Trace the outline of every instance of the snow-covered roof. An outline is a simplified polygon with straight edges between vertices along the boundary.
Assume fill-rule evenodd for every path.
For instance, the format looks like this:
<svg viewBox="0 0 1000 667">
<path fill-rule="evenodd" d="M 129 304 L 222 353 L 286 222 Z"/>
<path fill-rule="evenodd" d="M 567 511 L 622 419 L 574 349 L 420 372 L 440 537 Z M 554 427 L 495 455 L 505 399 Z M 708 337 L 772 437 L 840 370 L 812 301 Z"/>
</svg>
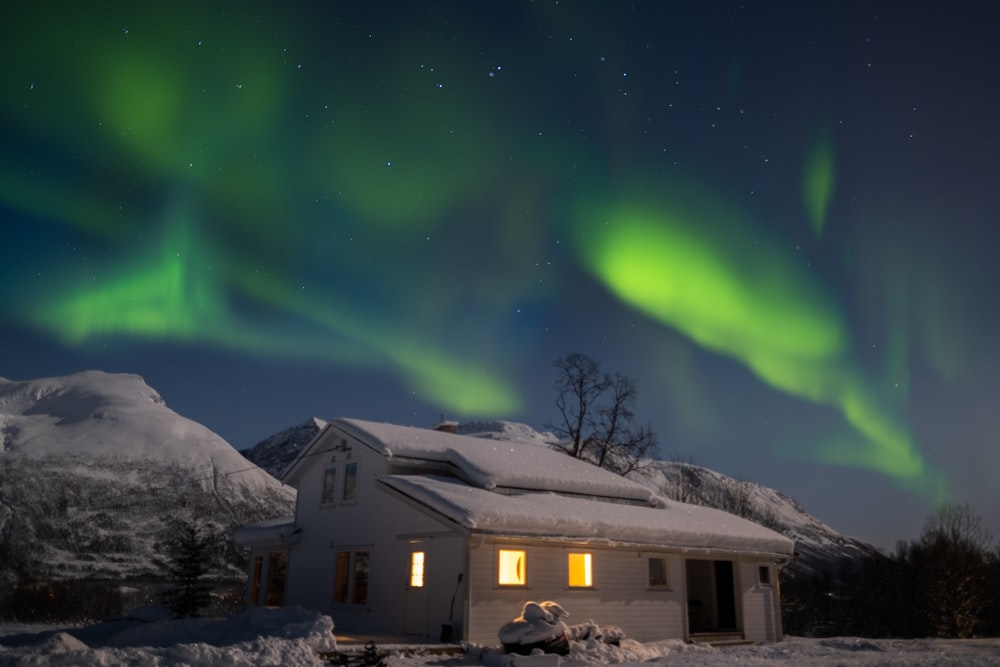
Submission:
<svg viewBox="0 0 1000 667">
<path fill-rule="evenodd" d="M 381 483 L 469 530 L 489 534 L 609 544 L 647 545 L 651 547 L 698 549 L 789 556 L 793 554 L 794 544 L 791 540 L 755 523 L 715 509 L 665 501 L 661 507 L 647 507 L 535 492 L 515 495 L 507 495 L 468 485 L 459 480 L 427 475 L 388 475 L 380 479 Z"/>
<path fill-rule="evenodd" d="M 654 495 L 647 487 L 604 469 L 574 458 L 536 442 L 509 440 L 490 440 L 421 428 L 340 418 L 331 424 L 383 453 L 387 458 L 408 458 L 449 464 L 467 482 L 483 489 L 501 488 L 555 492 L 612 498 L 644 503 L 654 503 Z"/>
<path fill-rule="evenodd" d="M 281 517 L 237 529 L 233 535 L 234 542 L 242 546 L 249 546 L 259 544 L 277 544 L 288 545 L 297 542 L 301 534 L 300 530 L 296 525 L 293 517 Z"/>
</svg>

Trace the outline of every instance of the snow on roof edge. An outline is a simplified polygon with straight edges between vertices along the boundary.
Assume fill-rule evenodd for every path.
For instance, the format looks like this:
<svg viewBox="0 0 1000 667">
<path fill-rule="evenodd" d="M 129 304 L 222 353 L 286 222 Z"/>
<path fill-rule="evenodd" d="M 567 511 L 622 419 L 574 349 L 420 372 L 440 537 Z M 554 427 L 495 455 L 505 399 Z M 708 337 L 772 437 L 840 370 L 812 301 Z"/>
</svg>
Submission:
<svg viewBox="0 0 1000 667">
<path fill-rule="evenodd" d="M 363 443 L 375 448 L 387 457 L 422 459 L 453 465 L 467 481 L 485 489 L 507 488 L 562 492 L 602 498 L 615 498 L 652 504 L 655 500 L 653 492 L 639 483 L 536 442 L 516 440 L 497 440 L 478 438 L 417 427 L 350 419 L 333 420 L 340 430 Z"/>
<path fill-rule="evenodd" d="M 387 475 L 378 480 L 385 486 L 469 531 L 500 536 L 594 544 L 653 547 L 692 552 L 724 552 L 748 554 L 766 554 L 781 558 L 794 556 L 793 541 L 765 527 L 721 511 L 674 502 L 667 508 L 646 507 L 567 497 L 552 493 L 540 492 L 510 496 L 495 493 L 445 478 L 419 475 Z"/>
</svg>

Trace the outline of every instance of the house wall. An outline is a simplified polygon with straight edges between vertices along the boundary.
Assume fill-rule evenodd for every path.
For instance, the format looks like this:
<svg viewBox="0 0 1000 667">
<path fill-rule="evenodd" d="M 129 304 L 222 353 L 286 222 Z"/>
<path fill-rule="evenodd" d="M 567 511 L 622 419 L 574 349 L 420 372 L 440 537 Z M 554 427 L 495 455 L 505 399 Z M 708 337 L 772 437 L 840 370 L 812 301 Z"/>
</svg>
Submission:
<svg viewBox="0 0 1000 667">
<path fill-rule="evenodd" d="M 653 641 L 671 638 L 688 638 L 686 562 L 691 556 L 679 553 L 620 547 L 597 548 L 546 543 L 474 538 L 469 541 L 469 570 L 470 590 L 467 611 L 467 641 L 496 646 L 500 627 L 518 616 L 525 602 L 554 600 L 570 613 L 567 624 L 572 625 L 592 621 L 601 626 L 619 626 L 629 638 L 641 641 Z M 737 622 L 746 639 L 753 641 L 778 641 L 782 639 L 777 593 L 777 568 L 770 561 L 732 557 L 731 553 L 699 556 L 710 563 L 715 559 L 733 561 L 733 577 L 737 600 Z M 500 548 L 526 551 L 527 586 L 523 587 L 502 587 L 497 585 L 497 552 Z M 568 552 L 590 552 L 593 556 L 593 588 L 569 588 L 567 581 L 567 556 Z M 648 557 L 666 558 L 669 582 L 665 589 L 648 585 Z M 770 567 L 771 585 L 759 584 L 757 568 L 761 565 Z"/>
<path fill-rule="evenodd" d="M 377 484 L 377 477 L 392 472 L 384 455 L 335 429 L 328 429 L 299 473 L 296 524 L 301 530 L 299 542 L 290 547 L 285 603 L 320 611 L 333 617 L 337 632 L 361 631 L 440 638 L 443 625 L 454 626 L 453 638 L 496 646 L 500 627 L 519 615 L 525 601 L 555 600 L 571 613 L 570 625 L 592 620 L 600 626 L 620 626 L 629 637 L 641 641 L 688 637 L 686 560 L 692 556 L 673 551 L 618 547 L 580 547 L 538 540 L 518 541 L 466 534 L 437 515 L 421 509 Z M 724 554 L 702 554 L 696 558 L 732 560 L 738 622 L 748 640 L 773 641 L 781 639 L 777 594 L 777 568 L 771 566 L 771 586 L 759 584 L 757 566 L 766 562 Z M 334 602 L 335 559 L 339 550 L 354 553 L 364 550 L 370 554 L 367 599 L 364 604 Z M 527 553 L 527 586 L 502 588 L 496 584 L 496 554 L 499 547 L 524 549 Z M 567 553 L 581 550 L 593 554 L 593 586 L 584 589 L 567 586 Z M 409 559 L 415 548 L 426 553 L 425 585 L 421 591 L 409 587 Z M 647 558 L 666 558 L 668 586 L 649 586 Z M 357 499 L 342 499 L 345 465 L 358 463 Z M 334 502 L 322 502 L 324 472 L 329 465 L 338 468 Z"/>
<path fill-rule="evenodd" d="M 330 451 L 316 456 L 303 471 L 299 486 L 296 521 L 301 530 L 301 540 L 291 548 L 286 601 L 331 615 L 337 632 L 362 631 L 398 634 L 415 634 L 435 639 L 439 638 L 442 625 L 449 622 L 449 607 L 456 588 L 458 573 L 464 572 L 464 539 L 461 533 L 376 486 L 376 478 L 388 471 L 385 456 L 347 437 L 349 451 Z M 335 559 L 338 551 L 370 553 L 367 602 L 362 604 L 334 602 Z M 409 573 L 410 554 L 414 549 L 426 552 L 425 585 L 422 591 L 410 590 Z M 358 462 L 357 498 L 353 501 L 342 501 L 345 464 Z M 322 498 L 324 471 L 331 465 L 337 466 L 336 502 L 324 504 Z M 343 434 L 333 430 L 315 451 L 335 448 Z M 460 620 L 462 594 L 459 593 L 454 614 Z"/>
<path fill-rule="evenodd" d="M 743 632 L 746 639 L 753 641 L 780 641 L 782 637 L 780 606 L 777 589 L 778 573 L 774 564 L 766 561 L 744 559 L 740 563 L 740 586 L 744 618 Z M 770 584 L 761 584 L 759 580 L 758 566 L 767 566 L 770 570 Z"/>
<path fill-rule="evenodd" d="M 469 567 L 471 590 L 468 611 L 468 641 L 496 646 L 500 627 L 518 616 L 525 602 L 551 600 L 557 602 L 571 614 L 566 623 L 573 625 L 591 620 L 600 626 L 614 625 L 623 629 L 628 637 L 643 641 L 685 636 L 684 560 L 682 556 L 660 551 L 641 551 L 636 549 L 580 547 L 490 540 L 474 541 L 470 543 Z M 526 550 L 527 587 L 519 588 L 500 587 L 496 583 L 496 552 L 500 547 Z M 569 588 L 567 582 L 567 554 L 572 551 L 593 553 L 593 588 Z M 667 558 L 668 586 L 664 588 L 650 588 L 648 581 L 647 559 L 651 556 Z"/>
</svg>

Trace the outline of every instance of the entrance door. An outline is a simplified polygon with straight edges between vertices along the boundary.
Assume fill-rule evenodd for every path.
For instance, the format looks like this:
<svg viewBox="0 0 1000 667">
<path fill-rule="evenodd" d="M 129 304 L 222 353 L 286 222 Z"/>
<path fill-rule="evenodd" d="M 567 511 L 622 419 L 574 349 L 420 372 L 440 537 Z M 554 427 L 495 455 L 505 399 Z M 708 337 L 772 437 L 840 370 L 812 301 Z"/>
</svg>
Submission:
<svg viewBox="0 0 1000 667">
<path fill-rule="evenodd" d="M 733 562 L 725 560 L 709 560 L 687 559 L 686 564 L 686 581 L 688 604 L 688 622 L 689 632 L 693 634 L 700 633 L 739 631 L 736 603 L 736 589 L 734 577 Z"/>
</svg>

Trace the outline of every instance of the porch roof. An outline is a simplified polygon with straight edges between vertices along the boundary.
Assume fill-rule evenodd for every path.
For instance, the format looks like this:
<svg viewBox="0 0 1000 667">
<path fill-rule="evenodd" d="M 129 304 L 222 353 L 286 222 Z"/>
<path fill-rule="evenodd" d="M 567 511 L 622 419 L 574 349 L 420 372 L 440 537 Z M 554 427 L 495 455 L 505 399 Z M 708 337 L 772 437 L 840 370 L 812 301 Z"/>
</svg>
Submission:
<svg viewBox="0 0 1000 667">
<path fill-rule="evenodd" d="M 659 507 L 641 506 L 542 492 L 507 494 L 475 487 L 456 479 L 427 475 L 386 475 L 379 482 L 472 532 L 488 534 L 589 543 L 643 545 L 648 547 L 733 552 L 789 557 L 795 552 L 793 541 L 767 528 L 723 511 L 661 499 Z"/>
</svg>

